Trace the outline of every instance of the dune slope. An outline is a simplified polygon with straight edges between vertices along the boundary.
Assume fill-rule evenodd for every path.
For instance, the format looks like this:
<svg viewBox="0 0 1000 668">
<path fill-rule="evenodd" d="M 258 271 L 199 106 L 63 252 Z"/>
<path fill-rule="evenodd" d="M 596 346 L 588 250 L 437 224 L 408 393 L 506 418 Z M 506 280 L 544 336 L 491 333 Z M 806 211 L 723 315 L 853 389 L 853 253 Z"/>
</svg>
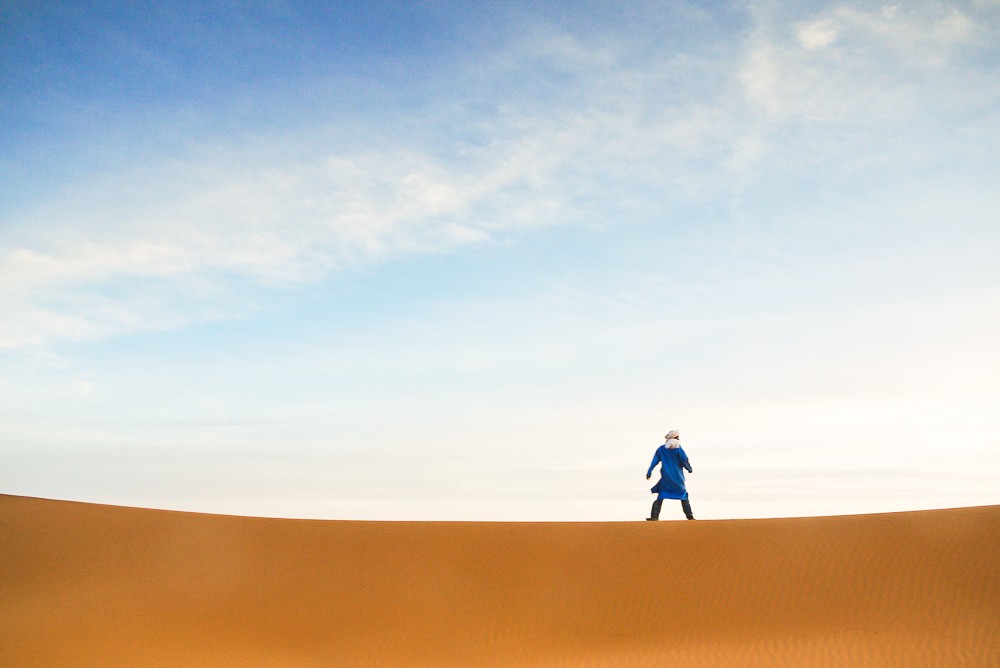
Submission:
<svg viewBox="0 0 1000 668">
<path fill-rule="evenodd" d="M 1000 666 L 1000 506 L 846 517 L 735 521 L 596 523 L 486 523 L 310 521 L 217 516 L 0 496 L 0 666 L 502 666 L 641 666 L 683 661 L 685 666 L 878 666 Z"/>
</svg>

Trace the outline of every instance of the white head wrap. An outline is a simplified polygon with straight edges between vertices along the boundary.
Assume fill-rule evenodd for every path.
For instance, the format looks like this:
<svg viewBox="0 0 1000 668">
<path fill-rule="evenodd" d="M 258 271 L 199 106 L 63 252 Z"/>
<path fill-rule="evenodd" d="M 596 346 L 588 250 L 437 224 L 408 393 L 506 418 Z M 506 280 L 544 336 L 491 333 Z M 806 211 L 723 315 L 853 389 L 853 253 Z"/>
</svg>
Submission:
<svg viewBox="0 0 1000 668">
<path fill-rule="evenodd" d="M 670 448 L 680 448 L 680 443 L 678 439 L 680 434 L 679 430 L 672 430 L 666 434 L 665 438 L 667 447 Z"/>
</svg>

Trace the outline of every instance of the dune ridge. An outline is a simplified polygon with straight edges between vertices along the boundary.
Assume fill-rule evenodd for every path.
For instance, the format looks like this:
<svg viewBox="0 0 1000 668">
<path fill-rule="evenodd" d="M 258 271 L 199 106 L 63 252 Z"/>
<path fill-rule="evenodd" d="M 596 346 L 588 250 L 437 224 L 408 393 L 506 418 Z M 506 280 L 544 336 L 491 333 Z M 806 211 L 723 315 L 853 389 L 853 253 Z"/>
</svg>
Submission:
<svg viewBox="0 0 1000 668">
<path fill-rule="evenodd" d="M 0 495 L 0 666 L 653 666 L 669 661 L 691 666 L 1000 666 L 1000 506 L 840 517 L 686 522 L 520 523 L 319 521 L 236 517 L 110 506 Z"/>
</svg>

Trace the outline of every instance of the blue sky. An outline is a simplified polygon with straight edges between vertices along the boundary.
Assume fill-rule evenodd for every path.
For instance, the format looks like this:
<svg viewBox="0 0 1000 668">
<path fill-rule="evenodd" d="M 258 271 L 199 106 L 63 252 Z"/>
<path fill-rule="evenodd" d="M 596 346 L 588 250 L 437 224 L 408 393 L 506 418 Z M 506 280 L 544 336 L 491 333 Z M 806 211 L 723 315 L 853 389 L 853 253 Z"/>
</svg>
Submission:
<svg viewBox="0 0 1000 668">
<path fill-rule="evenodd" d="M 158 9 L 132 3 L 4 3 L 0 21 L 0 490 L 15 494 L 226 513 L 357 519 L 614 520 L 642 518 L 650 501 L 644 469 L 666 430 L 678 428 L 696 469 L 689 485 L 696 513 L 705 518 L 840 514 L 999 503 L 1000 468 L 1000 193 L 1000 2 L 963 2 L 529 3 L 168 3 Z"/>
</svg>

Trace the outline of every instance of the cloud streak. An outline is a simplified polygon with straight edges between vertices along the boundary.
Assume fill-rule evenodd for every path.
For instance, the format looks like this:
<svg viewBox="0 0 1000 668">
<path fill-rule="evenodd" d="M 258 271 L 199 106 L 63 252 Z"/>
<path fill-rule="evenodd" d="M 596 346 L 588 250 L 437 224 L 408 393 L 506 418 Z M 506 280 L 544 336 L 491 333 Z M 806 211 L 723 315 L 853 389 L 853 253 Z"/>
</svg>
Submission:
<svg viewBox="0 0 1000 668">
<path fill-rule="evenodd" d="M 0 329 L 0 347 L 40 346 L 66 339 L 86 339 L 245 312 L 235 303 L 253 304 L 253 291 L 322 280 L 343 271 L 415 253 L 436 253 L 502 239 L 516 230 L 598 216 L 661 216 L 723 197 L 739 220 L 746 218 L 746 195 L 771 174 L 806 164 L 828 177 L 836 153 L 851 152 L 848 162 L 906 160 L 909 148 L 895 148 L 886 136 L 901 115 L 919 118 L 924 102 L 944 84 L 973 109 L 967 82 L 950 84 L 950 64 L 973 57 L 997 32 L 979 12 L 931 3 L 910 9 L 894 7 L 869 11 L 841 6 L 791 16 L 758 7 L 744 47 L 715 56 L 664 51 L 633 63 L 618 35 L 601 41 L 541 30 L 466 68 L 460 91 L 427 90 L 436 100 L 417 124 L 418 135 L 368 147 L 349 142 L 320 117 L 284 134 L 267 133 L 238 148 L 211 134 L 189 137 L 190 155 L 165 153 L 158 166 L 121 156 L 124 167 L 92 176 L 79 175 L 72 189 L 9 220 L 0 255 L 0 286 L 6 318 Z M 962 141 L 927 123 L 919 125 L 929 141 Z M 979 118 L 966 119 L 981 142 L 996 143 Z M 479 113 L 455 115 L 455 105 L 474 103 Z M 889 72 L 905 77 L 889 83 Z"/>
<path fill-rule="evenodd" d="M 0 260 L 0 279 L 8 318 L 0 332 L 0 347 L 41 345 L 64 338 L 90 338 L 183 320 L 183 313 L 217 312 L 211 296 L 217 292 L 230 302 L 237 284 L 277 285 L 321 279 L 341 269 L 413 253 L 442 252 L 471 243 L 482 243 L 508 231 L 560 221 L 572 203 L 606 169 L 620 181 L 638 173 L 625 159 L 641 162 L 682 152 L 693 155 L 708 133 L 708 124 L 694 112 L 667 122 L 648 109 L 650 92 L 641 89 L 655 73 L 618 72 L 610 55 L 592 51 L 564 35 L 523 45 L 522 58 L 495 66 L 513 76 L 544 77 L 554 71 L 571 74 L 569 86 L 580 86 L 596 64 L 602 72 L 598 82 L 581 86 L 591 98 L 581 112 L 558 98 L 570 89 L 558 87 L 555 99 L 491 100 L 495 112 L 473 120 L 470 129 L 487 142 L 452 146 L 433 152 L 419 146 L 339 151 L 335 146 L 300 149 L 309 136 L 330 136 L 321 124 L 301 127 L 288 137 L 269 137 L 255 147 L 211 149 L 212 138 L 190 158 L 169 157 L 156 166 L 137 164 L 122 155 L 124 168 L 93 177 L 80 175 L 71 191 L 11 222 Z M 120 284 L 151 282 L 176 284 L 173 296 L 162 290 L 155 310 L 165 315 L 148 321 L 148 311 L 132 297 L 107 297 Z M 468 122 L 444 116 L 422 121 L 433 130 Z M 285 143 L 293 148 L 270 152 L 265 146 Z"/>
</svg>

